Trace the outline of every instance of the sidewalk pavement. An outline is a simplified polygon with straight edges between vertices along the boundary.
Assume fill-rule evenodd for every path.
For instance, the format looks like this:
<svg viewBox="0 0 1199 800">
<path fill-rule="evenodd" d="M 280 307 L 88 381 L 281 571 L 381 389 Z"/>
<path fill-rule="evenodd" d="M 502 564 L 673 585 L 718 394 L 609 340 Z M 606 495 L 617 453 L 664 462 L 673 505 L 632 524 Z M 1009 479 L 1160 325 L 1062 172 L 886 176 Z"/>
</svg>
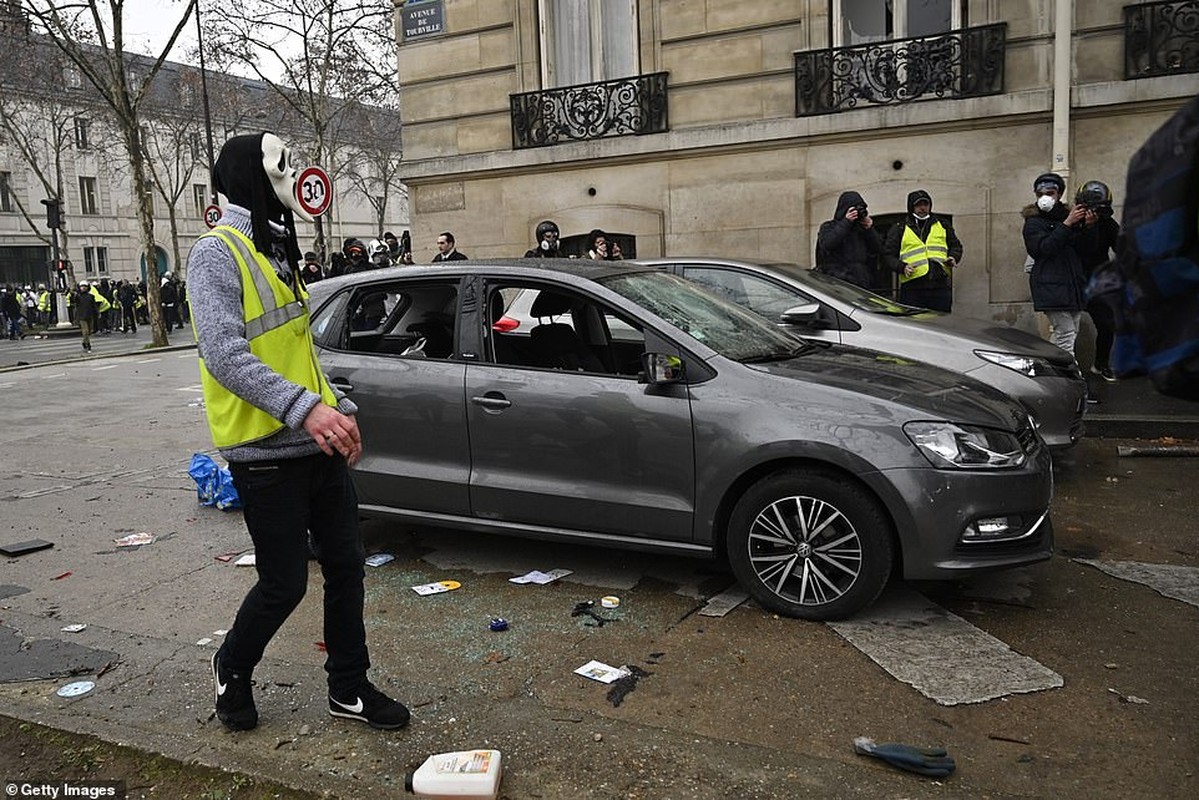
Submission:
<svg viewBox="0 0 1199 800">
<path fill-rule="evenodd" d="M 1147 376 L 1139 376 L 1108 383 L 1092 375 L 1088 375 L 1091 391 L 1101 402 L 1088 405 L 1085 416 L 1085 437 L 1158 439 L 1165 437 L 1180 439 L 1199 440 L 1199 401 L 1190 401 L 1160 394 Z"/>
</svg>

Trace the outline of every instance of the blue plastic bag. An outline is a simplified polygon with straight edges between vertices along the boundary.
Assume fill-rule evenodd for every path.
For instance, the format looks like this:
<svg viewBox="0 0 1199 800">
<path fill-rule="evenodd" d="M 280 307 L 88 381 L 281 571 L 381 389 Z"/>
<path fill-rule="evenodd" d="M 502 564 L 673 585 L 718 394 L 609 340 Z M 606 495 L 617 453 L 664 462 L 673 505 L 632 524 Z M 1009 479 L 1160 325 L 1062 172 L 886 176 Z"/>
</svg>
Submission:
<svg viewBox="0 0 1199 800">
<path fill-rule="evenodd" d="M 194 453 L 189 468 L 189 473 L 196 483 L 199 502 L 206 506 L 215 506 L 221 510 L 242 508 L 240 499 L 228 469 L 221 467 L 210 457 L 201 453 Z"/>
</svg>

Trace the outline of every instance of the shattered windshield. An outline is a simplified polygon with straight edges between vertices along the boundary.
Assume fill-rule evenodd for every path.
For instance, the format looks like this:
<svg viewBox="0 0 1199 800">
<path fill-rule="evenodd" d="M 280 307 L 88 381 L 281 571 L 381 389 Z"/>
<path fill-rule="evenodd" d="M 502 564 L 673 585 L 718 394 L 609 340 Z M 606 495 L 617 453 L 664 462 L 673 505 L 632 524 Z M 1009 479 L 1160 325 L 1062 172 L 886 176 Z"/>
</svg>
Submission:
<svg viewBox="0 0 1199 800">
<path fill-rule="evenodd" d="M 792 357 L 802 351 L 805 345 L 748 310 L 723 299 L 700 285 L 669 273 L 656 271 L 616 275 L 600 280 L 605 286 L 677 327 L 725 357 L 739 361 L 762 361 Z"/>
</svg>

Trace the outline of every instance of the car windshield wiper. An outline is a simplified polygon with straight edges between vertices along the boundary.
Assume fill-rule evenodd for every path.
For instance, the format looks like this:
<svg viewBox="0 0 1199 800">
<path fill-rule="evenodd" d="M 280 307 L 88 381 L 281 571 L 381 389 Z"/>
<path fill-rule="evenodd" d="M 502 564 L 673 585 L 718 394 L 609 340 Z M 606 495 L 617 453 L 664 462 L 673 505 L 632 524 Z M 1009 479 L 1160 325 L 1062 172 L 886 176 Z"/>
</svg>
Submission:
<svg viewBox="0 0 1199 800">
<path fill-rule="evenodd" d="M 777 351 L 770 353 L 746 357 L 747 358 L 740 359 L 740 363 L 747 364 L 767 363 L 788 360 L 805 354 L 819 348 L 817 344 L 805 342 L 785 351 Z"/>
</svg>

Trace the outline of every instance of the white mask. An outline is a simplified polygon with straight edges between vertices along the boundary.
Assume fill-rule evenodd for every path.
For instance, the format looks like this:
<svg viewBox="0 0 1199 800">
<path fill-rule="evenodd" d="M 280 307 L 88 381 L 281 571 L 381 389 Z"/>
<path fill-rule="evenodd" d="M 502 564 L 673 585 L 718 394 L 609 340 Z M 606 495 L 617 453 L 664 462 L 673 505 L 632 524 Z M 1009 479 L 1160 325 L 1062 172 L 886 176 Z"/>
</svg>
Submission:
<svg viewBox="0 0 1199 800">
<path fill-rule="evenodd" d="M 280 138 L 270 133 L 265 133 L 262 140 L 263 168 L 280 203 L 292 211 L 295 216 L 311 223 L 313 219 L 301 206 L 296 193 L 297 169 L 292 165 L 290 149 Z"/>
<path fill-rule="evenodd" d="M 914 213 L 913 216 L 919 221 L 925 221 L 930 218 L 930 214 L 922 214 L 924 215 Z"/>
<path fill-rule="evenodd" d="M 1047 195 L 1043 195 L 1037 198 L 1036 205 L 1041 211 L 1047 213 L 1055 207 L 1056 201 L 1054 198 Z"/>
</svg>

